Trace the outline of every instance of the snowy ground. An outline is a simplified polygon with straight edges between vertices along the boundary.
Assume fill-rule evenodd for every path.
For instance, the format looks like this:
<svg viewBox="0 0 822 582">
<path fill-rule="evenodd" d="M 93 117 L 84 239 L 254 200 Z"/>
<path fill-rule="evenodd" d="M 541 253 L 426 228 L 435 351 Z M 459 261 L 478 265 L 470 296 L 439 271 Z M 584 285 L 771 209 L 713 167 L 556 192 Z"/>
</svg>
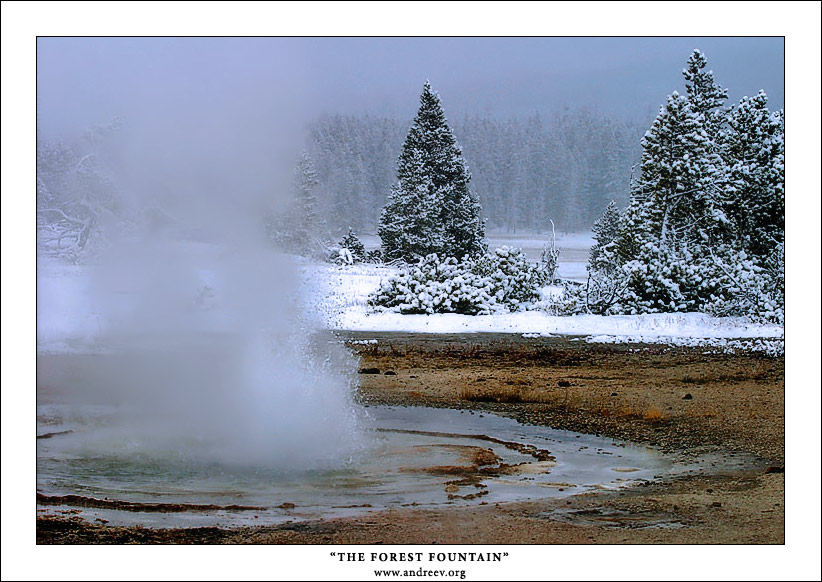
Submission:
<svg viewBox="0 0 822 582">
<path fill-rule="evenodd" d="M 635 341 L 664 341 L 673 338 L 743 338 L 780 337 L 784 334 L 780 326 L 752 324 L 740 318 L 714 318 L 700 313 L 678 314 L 654 314 L 631 316 L 609 316 L 583 315 L 560 317 L 536 311 L 478 316 L 452 314 L 406 315 L 395 313 L 371 313 L 367 305 L 368 295 L 379 287 L 380 283 L 395 273 L 395 269 L 365 265 L 342 267 L 319 265 L 303 265 L 302 270 L 307 300 L 332 329 L 381 332 L 392 331 L 436 333 L 455 333 L 504 332 L 541 335 L 583 335 L 595 337 L 598 342 L 614 342 L 619 337 L 631 337 Z"/>
<path fill-rule="evenodd" d="M 752 324 L 740 318 L 713 318 L 703 314 L 654 314 L 635 316 L 610 316 L 581 315 L 566 317 L 553 316 L 541 311 L 483 316 L 470 316 L 453 314 L 405 315 L 394 313 L 372 313 L 367 306 L 368 296 L 386 279 L 396 273 L 395 268 L 372 265 L 341 267 L 325 264 L 298 262 L 298 293 L 309 316 L 317 326 L 340 330 L 384 332 L 467 333 L 494 332 L 526 334 L 536 336 L 563 335 L 588 336 L 585 341 L 604 343 L 631 342 L 703 345 L 721 349 L 737 347 L 778 353 L 784 344 L 782 326 Z M 41 260 L 38 265 L 38 351 L 59 352 L 98 349 L 97 340 L 106 323 L 94 302 L 87 269 Z M 590 234 L 558 237 L 558 243 L 563 251 L 560 257 L 560 274 L 565 277 L 584 280 L 587 251 L 591 243 Z M 538 256 L 545 239 L 536 237 L 516 239 L 493 237 L 490 246 L 519 245 Z M 185 291 L 196 301 L 199 290 L 193 286 Z M 737 341 L 745 338 L 749 340 L 744 346 Z M 756 338 L 771 338 L 763 341 L 750 341 Z"/>
</svg>

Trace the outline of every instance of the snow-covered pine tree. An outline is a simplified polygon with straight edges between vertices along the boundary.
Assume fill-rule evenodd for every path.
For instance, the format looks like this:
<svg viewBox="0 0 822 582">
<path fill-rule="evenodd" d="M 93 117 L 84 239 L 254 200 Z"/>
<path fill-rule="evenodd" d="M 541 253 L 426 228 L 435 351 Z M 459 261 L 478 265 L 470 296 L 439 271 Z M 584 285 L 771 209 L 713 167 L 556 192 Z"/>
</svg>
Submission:
<svg viewBox="0 0 822 582">
<path fill-rule="evenodd" d="M 272 242 L 285 251 L 305 256 L 312 255 L 320 256 L 324 246 L 320 243 L 320 221 L 318 217 L 315 190 L 318 184 L 318 177 L 311 156 L 307 151 L 302 151 L 293 170 L 291 191 L 292 199 L 285 209 L 268 213 L 265 217 L 265 227 Z"/>
<path fill-rule="evenodd" d="M 588 265 L 590 271 L 610 270 L 614 268 L 615 242 L 619 231 L 620 217 L 619 211 L 614 201 L 609 203 L 603 214 L 594 224 L 592 229 L 594 237 L 595 243 L 591 248 Z"/>
<path fill-rule="evenodd" d="M 639 181 L 635 184 L 653 233 L 659 242 L 676 250 L 712 241 L 725 221 L 720 208 L 721 194 L 718 190 L 717 179 L 721 171 L 722 159 L 712 152 L 714 148 L 698 114 L 693 111 L 685 98 L 674 92 L 643 139 L 643 150 Z"/>
<path fill-rule="evenodd" d="M 461 150 L 446 120 L 439 97 L 426 81 L 420 100 L 420 107 L 406 138 L 398 161 L 397 182 L 381 215 L 378 231 L 382 241 L 383 253 L 386 260 L 402 259 L 411 262 L 430 253 L 453 257 L 477 256 L 485 251 L 484 224 L 478 199 L 468 186 L 470 179 Z"/>
<path fill-rule="evenodd" d="M 348 228 L 348 234 L 340 241 L 339 245 L 341 249 L 347 249 L 352 258 L 353 262 L 358 263 L 366 260 L 366 253 L 364 245 L 354 233 L 352 228 Z"/>
<path fill-rule="evenodd" d="M 599 314 L 608 314 L 610 309 L 621 300 L 625 285 L 625 279 L 622 275 L 617 246 L 617 242 L 620 232 L 620 214 L 615 202 L 610 202 L 602 216 L 593 224 L 593 231 L 595 243 L 591 249 L 587 267 L 588 277 L 586 288 L 587 306 L 589 311 Z"/>
<path fill-rule="evenodd" d="M 722 238 L 727 228 L 717 184 L 721 169 L 721 159 L 713 150 L 711 139 L 705 129 L 702 114 L 693 110 L 688 99 L 673 92 L 642 141 L 643 152 L 638 179 L 632 184 L 631 201 L 625 217 L 625 240 L 618 241 L 619 252 L 630 274 L 627 298 L 632 311 L 684 311 L 699 307 L 701 297 L 710 295 L 709 278 L 699 269 L 706 248 Z"/>
<path fill-rule="evenodd" d="M 695 49 L 687 61 L 687 66 L 683 71 L 685 82 L 687 98 L 695 112 L 718 121 L 723 117 L 725 112 L 722 108 L 727 98 L 727 90 L 716 83 L 714 79 L 713 72 L 704 70 L 707 65 L 707 59 L 699 49 Z"/>
<path fill-rule="evenodd" d="M 686 89 L 686 98 L 701 124 L 708 139 L 705 145 L 708 157 L 707 162 L 713 166 L 713 187 L 710 192 L 715 208 L 720 209 L 714 217 L 720 227 L 718 231 L 714 231 L 714 244 L 727 243 L 733 236 L 732 225 L 727 222 L 726 210 L 730 201 L 727 171 L 722 155 L 722 133 L 726 130 L 730 108 L 724 106 L 729 91 L 716 83 L 712 70 L 705 70 L 708 61 L 700 49 L 694 49 L 683 72 Z"/>
<path fill-rule="evenodd" d="M 761 90 L 756 96 L 743 98 L 729 116 L 727 126 L 722 136 L 722 151 L 728 174 L 730 195 L 727 201 L 726 212 L 733 226 L 736 247 L 763 261 L 773 252 L 775 246 L 784 242 L 784 132 L 781 112 L 772 113 L 767 109 L 767 95 Z"/>
<path fill-rule="evenodd" d="M 757 96 L 743 98 L 736 109 L 731 112 L 721 135 L 720 143 L 728 177 L 727 184 L 726 212 L 730 220 L 733 236 L 724 244 L 710 250 L 714 278 L 722 284 L 722 293 L 715 294 L 706 305 L 706 311 L 719 315 L 746 315 L 758 320 L 784 322 L 784 129 L 782 112 L 770 113 L 767 108 L 767 97 L 761 90 Z"/>
<path fill-rule="evenodd" d="M 398 165 L 398 183 L 392 189 L 387 203 L 382 212 L 378 232 L 382 242 L 383 256 L 386 261 L 401 259 L 409 261 L 438 252 L 442 245 L 442 234 L 437 223 L 437 200 L 430 176 L 426 170 L 422 148 L 409 148 L 409 152 L 404 150 Z"/>
</svg>

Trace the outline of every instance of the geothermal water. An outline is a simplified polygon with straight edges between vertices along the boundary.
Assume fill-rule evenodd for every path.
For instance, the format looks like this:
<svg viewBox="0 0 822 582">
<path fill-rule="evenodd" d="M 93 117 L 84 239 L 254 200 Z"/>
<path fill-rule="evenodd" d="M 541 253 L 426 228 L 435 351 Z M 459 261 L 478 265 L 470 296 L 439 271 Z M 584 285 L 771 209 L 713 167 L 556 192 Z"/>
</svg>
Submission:
<svg viewBox="0 0 822 582">
<path fill-rule="evenodd" d="M 135 506 L 133 511 L 104 507 L 83 507 L 82 514 L 88 519 L 104 519 L 113 524 L 139 524 L 161 527 L 266 524 L 342 516 L 389 508 L 471 505 L 570 495 L 592 490 L 611 489 L 684 471 L 672 458 L 649 448 L 587 435 L 519 424 L 514 420 L 485 413 L 418 407 L 403 408 L 369 407 L 362 431 L 370 444 L 338 465 L 314 469 L 210 460 L 196 454 L 196 447 L 186 450 L 154 446 L 149 450 L 136 445 L 128 436 L 111 437 L 106 427 L 114 410 L 109 407 L 74 407 L 45 403 L 39 407 L 40 433 L 54 436 L 38 439 L 38 492 L 48 496 L 78 495 L 88 498 L 148 504 L 164 503 L 169 511 L 148 511 Z M 303 453 L 301 441 L 291 439 L 288 445 L 296 457 Z M 100 439 L 108 444 L 100 449 Z"/>
</svg>

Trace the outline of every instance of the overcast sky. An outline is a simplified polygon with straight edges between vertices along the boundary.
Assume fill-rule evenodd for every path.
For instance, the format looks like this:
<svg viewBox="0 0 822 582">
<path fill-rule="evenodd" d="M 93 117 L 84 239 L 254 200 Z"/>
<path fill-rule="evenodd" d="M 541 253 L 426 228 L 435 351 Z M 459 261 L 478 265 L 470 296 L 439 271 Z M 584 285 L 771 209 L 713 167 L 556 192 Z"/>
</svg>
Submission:
<svg viewBox="0 0 822 582">
<path fill-rule="evenodd" d="M 781 37 L 749 38 L 343 38 L 39 38 L 37 45 L 38 119 L 40 130 L 47 134 L 74 134 L 93 124 L 106 122 L 114 116 L 139 120 L 172 118 L 182 112 L 214 115 L 225 111 L 264 123 L 272 109 L 277 120 L 304 123 L 322 113 L 376 113 L 411 119 L 415 111 L 423 82 L 428 78 L 442 96 L 448 118 L 483 112 L 495 116 L 528 115 L 536 111 L 547 116 L 560 107 L 591 107 L 611 115 L 646 121 L 671 92 L 684 89 L 681 71 L 692 49 L 702 49 L 719 83 L 729 89 L 732 102 L 763 89 L 770 95 L 772 109 L 784 106 L 784 41 Z"/>
</svg>

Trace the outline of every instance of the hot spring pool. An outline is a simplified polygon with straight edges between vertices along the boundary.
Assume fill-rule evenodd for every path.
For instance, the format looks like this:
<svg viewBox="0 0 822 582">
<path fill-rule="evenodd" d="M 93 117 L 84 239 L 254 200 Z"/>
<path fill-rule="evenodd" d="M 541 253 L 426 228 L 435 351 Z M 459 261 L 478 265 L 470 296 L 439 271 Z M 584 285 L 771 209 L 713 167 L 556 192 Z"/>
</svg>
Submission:
<svg viewBox="0 0 822 582">
<path fill-rule="evenodd" d="M 515 420 L 487 413 L 434 408 L 373 406 L 365 409 L 365 444 L 360 453 L 333 466 L 305 470 L 211 461 L 192 453 L 192 446 L 148 448 L 132 434 L 112 430 L 110 420 L 117 415 L 114 408 L 50 404 L 38 406 L 38 433 L 38 437 L 37 482 L 39 507 L 59 511 L 79 506 L 86 519 L 104 519 L 113 524 L 179 527 L 215 525 L 256 525 L 341 516 L 389 508 L 412 507 L 428 508 L 513 501 L 570 495 L 597 489 L 615 489 L 643 480 L 652 480 L 684 470 L 670 457 L 650 448 L 588 435 L 521 424 Z M 285 443 L 299 455 L 300 442 Z"/>
</svg>

